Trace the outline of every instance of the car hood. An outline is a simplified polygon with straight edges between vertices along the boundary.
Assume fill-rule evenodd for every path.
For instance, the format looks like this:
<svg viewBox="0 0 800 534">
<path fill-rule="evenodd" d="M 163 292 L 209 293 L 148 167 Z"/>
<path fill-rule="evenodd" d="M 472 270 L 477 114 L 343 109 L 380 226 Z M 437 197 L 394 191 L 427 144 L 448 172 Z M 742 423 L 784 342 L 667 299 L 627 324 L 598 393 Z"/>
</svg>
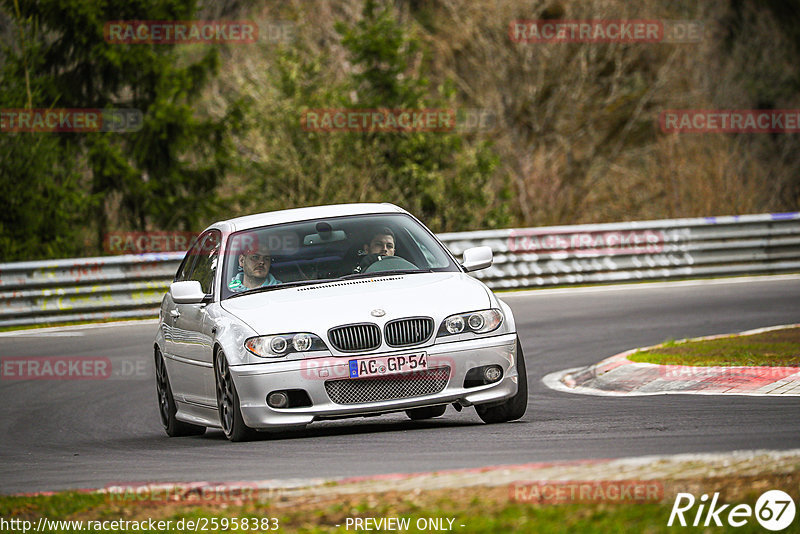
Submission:
<svg viewBox="0 0 800 534">
<path fill-rule="evenodd" d="M 380 325 L 397 318 L 419 316 L 430 316 L 438 322 L 448 315 L 487 308 L 490 304 L 488 292 L 482 283 L 463 273 L 446 272 L 383 276 L 280 289 L 222 300 L 221 307 L 247 324 L 260 335 L 305 331 L 325 335 L 328 329 L 338 325 L 365 322 L 373 322 Z M 386 314 L 377 317 L 372 313 L 380 309 Z"/>
</svg>

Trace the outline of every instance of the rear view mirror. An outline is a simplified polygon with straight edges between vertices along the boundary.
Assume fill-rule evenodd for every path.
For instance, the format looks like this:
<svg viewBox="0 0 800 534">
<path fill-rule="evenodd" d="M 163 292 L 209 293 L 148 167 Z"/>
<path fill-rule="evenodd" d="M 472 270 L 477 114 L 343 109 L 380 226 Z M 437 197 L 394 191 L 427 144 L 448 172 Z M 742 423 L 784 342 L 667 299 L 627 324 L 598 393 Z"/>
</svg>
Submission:
<svg viewBox="0 0 800 534">
<path fill-rule="evenodd" d="M 333 231 L 306 235 L 303 240 L 303 245 L 315 245 L 328 242 L 342 241 L 347 238 L 345 231 L 339 230 Z"/>
</svg>

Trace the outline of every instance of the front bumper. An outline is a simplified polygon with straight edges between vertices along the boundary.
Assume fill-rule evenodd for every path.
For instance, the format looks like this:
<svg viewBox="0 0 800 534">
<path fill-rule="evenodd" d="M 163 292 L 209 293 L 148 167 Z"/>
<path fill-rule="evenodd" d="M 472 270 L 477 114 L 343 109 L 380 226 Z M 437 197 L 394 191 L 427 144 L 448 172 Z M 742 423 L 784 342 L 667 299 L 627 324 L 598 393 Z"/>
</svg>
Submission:
<svg viewBox="0 0 800 534">
<path fill-rule="evenodd" d="M 316 358 L 287 362 L 231 366 L 230 371 L 239 395 L 242 416 L 248 427 L 259 429 L 298 426 L 304 426 L 316 420 L 376 414 L 427 406 L 447 404 L 456 402 L 464 406 L 500 402 L 516 394 L 519 380 L 516 365 L 516 333 L 459 341 L 403 350 L 338 357 Z M 424 351 L 428 357 L 428 368 L 450 367 L 446 384 L 441 391 L 412 397 L 353 404 L 339 404 L 332 401 L 325 386 L 325 381 L 349 378 L 348 361 L 354 359 L 419 353 Z M 271 391 L 301 389 L 306 391 L 313 406 L 279 409 L 268 407 L 266 398 Z M 501 366 L 504 374 L 499 381 L 491 384 L 464 388 L 465 374 L 472 368 L 492 364 Z M 391 375 L 386 375 L 380 380 L 392 380 Z"/>
</svg>

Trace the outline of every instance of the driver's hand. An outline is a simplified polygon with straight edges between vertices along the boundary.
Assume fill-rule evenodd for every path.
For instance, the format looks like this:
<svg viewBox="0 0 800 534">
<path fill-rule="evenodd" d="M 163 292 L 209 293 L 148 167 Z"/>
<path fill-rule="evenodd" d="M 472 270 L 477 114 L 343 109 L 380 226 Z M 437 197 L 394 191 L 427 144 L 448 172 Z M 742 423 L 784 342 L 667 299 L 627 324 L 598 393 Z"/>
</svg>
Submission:
<svg viewBox="0 0 800 534">
<path fill-rule="evenodd" d="M 362 257 L 359 264 L 354 271 L 354 272 L 358 273 L 362 272 L 371 265 L 377 261 L 380 261 L 384 256 L 377 254 L 367 254 Z"/>
</svg>

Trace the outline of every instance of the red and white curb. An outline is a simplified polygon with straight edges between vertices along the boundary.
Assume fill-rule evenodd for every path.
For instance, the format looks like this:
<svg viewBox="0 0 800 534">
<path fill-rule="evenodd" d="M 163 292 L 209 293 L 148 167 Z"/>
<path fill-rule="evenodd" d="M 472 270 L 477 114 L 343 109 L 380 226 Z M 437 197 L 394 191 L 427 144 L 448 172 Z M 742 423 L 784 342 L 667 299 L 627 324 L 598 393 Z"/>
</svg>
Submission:
<svg viewBox="0 0 800 534">
<path fill-rule="evenodd" d="M 726 394 L 756 396 L 800 396 L 800 367 L 727 366 L 707 367 L 642 363 L 629 361 L 628 356 L 640 350 L 648 350 L 662 345 L 627 350 L 591 366 L 568 369 L 548 374 L 542 380 L 546 386 L 557 391 L 602 396 L 641 396 L 671 394 L 686 394 L 713 395 Z M 742 332 L 737 335 L 752 335 L 775 330 L 800 326 L 799 324 L 775 326 Z M 732 334 L 724 334 L 680 341 L 697 341 L 728 337 Z"/>
</svg>

